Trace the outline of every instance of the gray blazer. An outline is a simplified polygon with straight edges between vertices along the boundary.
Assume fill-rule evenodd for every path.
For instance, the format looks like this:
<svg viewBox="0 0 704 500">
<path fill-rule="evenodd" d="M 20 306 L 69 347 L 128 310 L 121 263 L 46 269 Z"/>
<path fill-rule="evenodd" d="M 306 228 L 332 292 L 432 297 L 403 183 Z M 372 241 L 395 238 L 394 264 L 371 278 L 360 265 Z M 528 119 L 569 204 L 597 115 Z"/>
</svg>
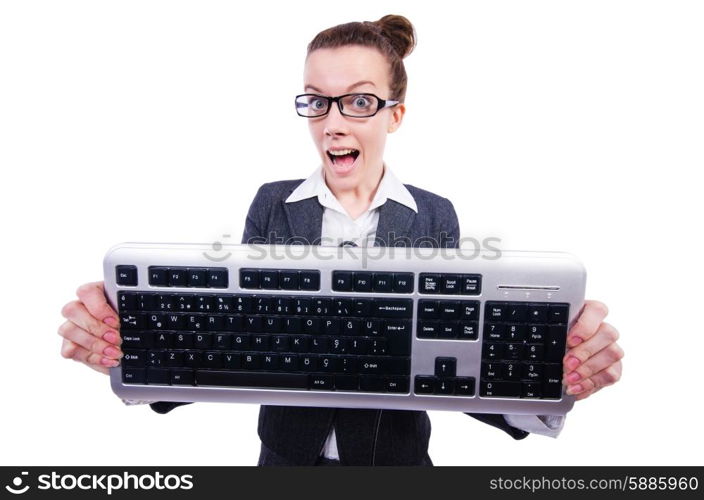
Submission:
<svg viewBox="0 0 704 500">
<path fill-rule="evenodd" d="M 430 462 L 427 453 L 431 427 L 426 411 L 418 411 L 262 406 L 260 410 L 258 432 L 263 444 L 269 449 L 292 464 L 311 465 L 315 463 L 334 423 L 341 463 L 349 465 L 368 465 L 372 463 L 379 465 L 416 465 Z M 304 179 L 266 183 L 259 188 L 247 214 L 242 243 L 320 244 L 322 224 L 323 208 L 315 197 L 291 203 L 283 202 Z M 460 234 L 458 219 L 452 203 L 447 199 L 410 185 L 405 185 L 416 201 L 418 212 L 390 199 L 380 207 L 375 246 L 409 246 L 458 247 Z M 509 426 L 501 415 L 467 414 L 475 418 L 505 431 L 517 440 L 528 436 L 527 432 Z M 166 413 L 179 404 L 160 401 L 151 405 L 156 412 Z"/>
</svg>

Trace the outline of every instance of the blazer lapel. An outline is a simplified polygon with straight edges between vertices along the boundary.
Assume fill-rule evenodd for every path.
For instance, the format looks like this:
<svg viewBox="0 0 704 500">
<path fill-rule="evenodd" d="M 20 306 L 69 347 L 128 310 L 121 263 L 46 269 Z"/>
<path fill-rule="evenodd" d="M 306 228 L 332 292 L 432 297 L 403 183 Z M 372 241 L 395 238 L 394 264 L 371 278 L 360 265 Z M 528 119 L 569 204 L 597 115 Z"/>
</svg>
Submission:
<svg viewBox="0 0 704 500">
<path fill-rule="evenodd" d="M 321 236 L 323 208 L 316 197 L 313 197 L 290 203 L 281 202 L 285 213 L 290 230 L 289 237 L 293 237 L 299 239 L 301 243 L 308 245 L 319 245 Z"/>
<path fill-rule="evenodd" d="M 415 219 L 416 215 L 415 211 L 408 207 L 391 199 L 388 199 L 379 209 L 379 219 L 374 246 L 389 246 L 390 243 L 397 242 L 398 244 L 398 239 L 407 237 L 412 224 Z M 402 245 L 406 247 L 411 245 Z"/>
</svg>

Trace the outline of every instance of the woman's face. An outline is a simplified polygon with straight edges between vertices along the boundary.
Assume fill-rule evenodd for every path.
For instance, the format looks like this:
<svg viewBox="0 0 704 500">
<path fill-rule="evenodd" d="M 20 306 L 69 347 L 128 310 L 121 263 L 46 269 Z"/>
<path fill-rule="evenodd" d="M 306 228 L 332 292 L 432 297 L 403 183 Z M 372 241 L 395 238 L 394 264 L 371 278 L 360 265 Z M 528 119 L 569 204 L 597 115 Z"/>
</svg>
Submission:
<svg viewBox="0 0 704 500">
<path fill-rule="evenodd" d="M 401 123 L 405 108 L 402 104 L 383 109 L 374 116 L 365 118 L 341 116 L 338 105 L 334 102 L 328 114 L 318 118 L 308 118 L 311 133 L 325 169 L 327 183 L 339 190 L 348 190 L 377 181 L 383 165 L 383 155 L 387 134 L 396 130 Z M 331 49 L 318 49 L 308 55 L 304 70 L 304 92 L 333 97 L 350 93 L 372 93 L 385 100 L 390 99 L 389 65 L 382 53 L 373 48 L 352 45 Z M 345 156 L 333 156 L 347 150 L 352 150 L 352 154 Z"/>
</svg>

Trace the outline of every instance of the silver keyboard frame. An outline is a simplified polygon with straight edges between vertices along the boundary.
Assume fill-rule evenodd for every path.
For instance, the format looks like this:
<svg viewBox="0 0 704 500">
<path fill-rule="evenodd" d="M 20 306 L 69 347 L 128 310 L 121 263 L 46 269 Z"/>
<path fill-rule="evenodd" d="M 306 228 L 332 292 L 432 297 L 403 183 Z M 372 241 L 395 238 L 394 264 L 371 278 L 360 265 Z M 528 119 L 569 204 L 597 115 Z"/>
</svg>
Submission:
<svg viewBox="0 0 704 500">
<path fill-rule="evenodd" d="M 512 251 L 490 252 L 476 250 L 398 247 L 371 247 L 367 248 L 296 245 L 222 245 L 218 250 L 218 260 L 213 260 L 213 244 L 165 243 L 122 243 L 110 249 L 104 257 L 105 292 L 111 306 L 117 311 L 117 291 L 160 291 L 166 293 L 227 293 L 295 296 L 394 297 L 413 299 L 413 317 L 410 386 L 409 393 L 379 393 L 289 389 L 147 385 L 122 384 L 122 366 L 110 369 L 111 387 L 120 398 L 134 400 L 190 402 L 231 402 L 272 405 L 457 411 L 481 413 L 544 415 L 565 415 L 574 405 L 574 397 L 564 394 L 560 400 L 544 400 L 480 397 L 481 356 L 485 301 L 525 301 L 570 303 L 568 328 L 572 326 L 583 307 L 587 273 L 582 264 L 571 254 L 558 252 Z M 415 334 L 418 299 L 480 300 L 479 335 L 476 341 L 445 339 L 418 339 Z M 414 290 L 412 294 L 332 291 L 332 270 L 414 272 Z M 239 268 L 316 269 L 321 271 L 319 291 L 259 290 L 239 288 Z M 153 287 L 149 285 L 147 266 L 223 267 L 229 270 L 228 288 Z M 434 375 L 434 358 L 441 356 L 457 357 L 457 376 L 475 377 L 475 396 L 431 395 L 415 395 L 413 391 L 415 375 Z M 419 272 L 482 274 L 481 295 L 418 294 Z M 115 272 L 115 265 L 137 265 L 139 287 L 117 286 Z"/>
</svg>

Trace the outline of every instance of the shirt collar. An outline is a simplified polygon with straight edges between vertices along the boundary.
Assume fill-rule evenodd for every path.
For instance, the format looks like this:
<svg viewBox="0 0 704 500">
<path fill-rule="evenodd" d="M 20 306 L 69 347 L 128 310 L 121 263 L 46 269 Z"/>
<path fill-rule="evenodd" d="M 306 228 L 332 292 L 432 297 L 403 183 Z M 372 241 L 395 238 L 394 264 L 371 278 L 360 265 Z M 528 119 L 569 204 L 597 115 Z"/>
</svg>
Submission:
<svg viewBox="0 0 704 500">
<path fill-rule="evenodd" d="M 316 170 L 295 189 L 284 202 L 290 203 L 317 196 L 320 203 L 325 207 L 347 214 L 347 213 L 324 181 L 324 170 L 321 164 Z M 388 166 L 384 165 L 384 173 L 371 204 L 368 210 L 373 210 L 384 204 L 387 200 L 391 199 L 413 210 L 417 213 L 418 211 L 416 203 L 413 197 L 406 187 L 401 183 Z"/>
</svg>

